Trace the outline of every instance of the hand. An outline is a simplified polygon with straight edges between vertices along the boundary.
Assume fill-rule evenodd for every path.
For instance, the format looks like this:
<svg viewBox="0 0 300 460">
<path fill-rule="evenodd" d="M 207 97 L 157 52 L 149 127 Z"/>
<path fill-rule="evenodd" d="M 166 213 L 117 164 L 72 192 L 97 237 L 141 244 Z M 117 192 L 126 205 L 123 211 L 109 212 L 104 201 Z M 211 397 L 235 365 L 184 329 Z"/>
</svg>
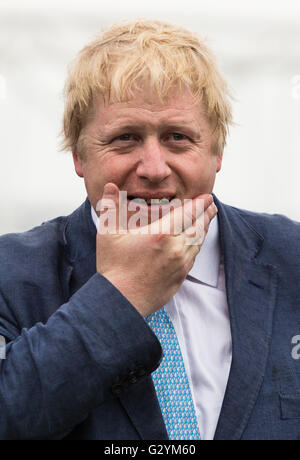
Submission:
<svg viewBox="0 0 300 460">
<path fill-rule="evenodd" d="M 155 223 L 142 228 L 148 230 L 148 234 L 136 234 L 130 230 L 125 233 L 107 234 L 97 233 L 97 271 L 109 280 L 131 303 L 137 309 L 141 315 L 146 316 L 162 307 L 174 296 L 192 267 L 196 256 L 200 250 L 209 227 L 211 221 L 218 212 L 211 195 L 199 195 L 186 206 L 171 211 L 172 219 L 166 215 L 160 219 L 162 225 L 168 218 L 171 223 L 170 234 L 155 234 L 151 229 Z M 118 216 L 119 204 L 119 190 L 116 184 L 106 184 L 101 202 L 114 203 Z M 201 232 L 201 236 L 196 243 L 186 244 L 191 233 L 192 226 L 199 229 L 200 224 L 204 225 Z M 204 212 L 196 208 L 196 201 L 199 197 L 204 203 Z"/>
</svg>

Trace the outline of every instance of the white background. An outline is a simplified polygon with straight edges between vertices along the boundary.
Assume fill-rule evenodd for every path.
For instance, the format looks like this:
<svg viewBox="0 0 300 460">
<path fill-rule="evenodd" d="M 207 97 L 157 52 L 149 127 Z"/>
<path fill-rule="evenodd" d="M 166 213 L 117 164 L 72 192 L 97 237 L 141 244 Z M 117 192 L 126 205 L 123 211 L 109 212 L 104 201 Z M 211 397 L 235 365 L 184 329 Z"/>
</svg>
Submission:
<svg viewBox="0 0 300 460">
<path fill-rule="evenodd" d="M 215 193 L 223 202 L 256 211 L 284 214 L 300 221 L 300 86 L 300 77 L 300 0 L 180 0 L 126 0 L 122 1 L 14 0 L 0 2 L 0 234 L 26 230 L 50 218 L 67 214 L 80 205 L 86 196 L 83 182 L 74 173 L 70 154 L 60 153 L 58 136 L 63 110 L 62 92 L 68 63 L 85 44 L 105 26 L 114 21 L 142 17 L 164 20 L 185 26 L 208 38 L 235 97 L 234 114 L 237 125 L 232 129 L 225 153 L 223 168 L 217 179 Z"/>
</svg>

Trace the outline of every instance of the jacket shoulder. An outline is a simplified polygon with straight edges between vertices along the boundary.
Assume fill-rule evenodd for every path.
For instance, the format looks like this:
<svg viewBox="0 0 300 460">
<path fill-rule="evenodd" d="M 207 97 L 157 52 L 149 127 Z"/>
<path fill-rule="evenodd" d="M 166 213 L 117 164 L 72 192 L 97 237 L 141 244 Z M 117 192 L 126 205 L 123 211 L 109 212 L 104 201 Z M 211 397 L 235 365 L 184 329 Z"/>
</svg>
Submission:
<svg viewBox="0 0 300 460">
<path fill-rule="evenodd" d="M 29 280 L 36 274 L 56 264 L 58 259 L 58 256 L 63 246 L 63 240 L 64 228 L 67 222 L 68 217 L 59 217 L 23 233 L 15 233 L 4 235 L 0 237 L 0 286 L 7 286 L 18 279 Z"/>
<path fill-rule="evenodd" d="M 300 223 L 289 218 L 281 214 L 258 213 L 225 205 L 227 208 L 231 208 L 231 212 L 238 216 L 253 230 L 263 238 L 266 250 L 270 250 L 274 252 L 274 256 L 279 256 L 279 259 L 286 258 L 287 254 L 293 259 L 296 257 L 300 258 Z"/>
<path fill-rule="evenodd" d="M 237 208 L 232 207 L 247 223 L 256 229 L 259 233 L 264 234 L 268 233 L 268 236 L 278 237 L 280 238 L 283 236 L 291 236 L 292 233 L 299 238 L 300 223 L 287 217 L 287 216 L 281 214 L 277 214 L 259 213 Z"/>
</svg>

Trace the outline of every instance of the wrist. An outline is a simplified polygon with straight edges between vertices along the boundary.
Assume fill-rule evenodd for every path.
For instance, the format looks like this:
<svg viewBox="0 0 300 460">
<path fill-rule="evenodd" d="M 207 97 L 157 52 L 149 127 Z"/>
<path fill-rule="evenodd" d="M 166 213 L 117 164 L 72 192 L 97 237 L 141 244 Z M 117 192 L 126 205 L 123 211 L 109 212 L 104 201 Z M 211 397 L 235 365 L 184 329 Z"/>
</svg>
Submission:
<svg viewBox="0 0 300 460">
<path fill-rule="evenodd" d="M 128 274 L 126 278 L 119 275 L 120 273 L 117 274 L 109 271 L 100 274 L 107 279 L 132 305 L 140 314 L 144 317 L 151 313 L 152 313 L 151 308 L 144 299 L 142 295 L 138 292 L 137 288 L 136 283 L 132 284 L 128 278 Z"/>
</svg>

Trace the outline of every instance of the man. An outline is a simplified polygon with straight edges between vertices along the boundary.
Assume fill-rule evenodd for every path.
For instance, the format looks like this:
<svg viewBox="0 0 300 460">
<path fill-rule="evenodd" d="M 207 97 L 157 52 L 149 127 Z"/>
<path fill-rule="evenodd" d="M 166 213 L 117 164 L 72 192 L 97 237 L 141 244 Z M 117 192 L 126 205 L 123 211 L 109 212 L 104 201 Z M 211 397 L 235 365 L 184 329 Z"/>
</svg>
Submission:
<svg viewBox="0 0 300 460">
<path fill-rule="evenodd" d="M 226 85 L 209 50 L 195 35 L 181 28 L 159 22 L 135 21 L 111 27 L 81 52 L 71 68 L 66 87 L 66 103 L 64 121 L 64 147 L 72 151 L 77 174 L 84 179 L 88 197 L 86 203 L 68 217 L 61 217 L 21 235 L 8 235 L 0 238 L 0 333 L 6 340 L 6 359 L 0 363 L 0 438 L 5 439 L 249 439 L 300 439 L 300 363 L 297 350 L 300 327 L 298 288 L 300 250 L 299 225 L 284 217 L 251 213 L 222 204 L 212 193 L 216 174 L 221 168 L 223 150 L 231 114 Z M 103 231 L 103 217 L 110 211 L 116 211 L 115 231 Z M 140 220 L 135 229 L 130 225 L 138 208 Z M 169 232 L 154 232 L 155 224 L 161 230 L 168 220 Z M 200 228 L 202 234 L 190 244 L 189 238 Z M 120 209 L 126 211 L 125 228 L 121 218 Z M 167 207 L 175 199 L 181 206 Z M 128 200 L 123 201 L 120 192 L 126 192 Z M 155 219 L 151 219 L 153 209 L 157 211 Z"/>
</svg>

